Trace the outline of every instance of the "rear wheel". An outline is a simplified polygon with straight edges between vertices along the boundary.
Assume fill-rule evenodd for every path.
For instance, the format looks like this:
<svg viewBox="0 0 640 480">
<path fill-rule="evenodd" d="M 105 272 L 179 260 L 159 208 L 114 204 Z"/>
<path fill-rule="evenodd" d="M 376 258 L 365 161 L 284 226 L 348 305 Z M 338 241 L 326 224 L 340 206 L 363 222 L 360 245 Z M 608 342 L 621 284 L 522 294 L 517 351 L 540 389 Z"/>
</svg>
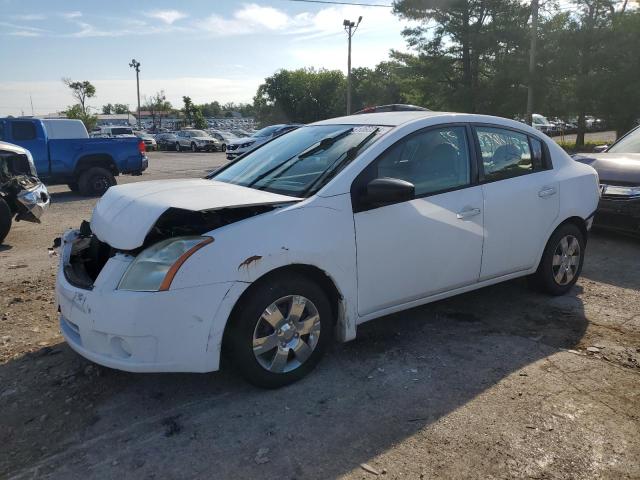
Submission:
<svg viewBox="0 0 640 480">
<path fill-rule="evenodd" d="M 568 223 L 560 227 L 553 233 L 546 246 L 536 273 L 532 275 L 530 279 L 534 287 L 552 295 L 562 295 L 569 291 L 577 281 L 582 269 L 586 244 L 585 238 L 581 230 L 574 224 Z"/>
<path fill-rule="evenodd" d="M 9 232 L 12 224 L 12 219 L 13 215 L 8 205 L 4 199 L 0 197 L 0 243 L 1 245 Z"/>
<path fill-rule="evenodd" d="M 230 325 L 225 340 L 225 347 L 232 358 L 233 363 L 250 383 L 265 388 L 277 388 L 294 382 L 304 377 L 316 366 L 322 357 L 330 340 L 333 323 L 332 312 L 326 294 L 319 286 L 305 277 L 295 274 L 288 274 L 271 278 L 254 286 L 241 302 L 229 321 Z"/>
<path fill-rule="evenodd" d="M 176 152 L 180 152 L 181 151 L 181 147 L 179 142 L 176 142 L 175 147 Z"/>
<path fill-rule="evenodd" d="M 78 182 L 80 191 L 83 195 L 92 196 L 101 196 L 112 186 L 117 184 L 114 176 L 108 169 L 101 167 L 92 167 L 82 173 Z"/>
<path fill-rule="evenodd" d="M 193 141 L 191 144 L 191 148 L 192 152 L 197 152 L 197 147 L 195 143 Z"/>
<path fill-rule="evenodd" d="M 226 152 L 226 144 L 222 144 L 221 150 L 222 152 Z"/>
</svg>

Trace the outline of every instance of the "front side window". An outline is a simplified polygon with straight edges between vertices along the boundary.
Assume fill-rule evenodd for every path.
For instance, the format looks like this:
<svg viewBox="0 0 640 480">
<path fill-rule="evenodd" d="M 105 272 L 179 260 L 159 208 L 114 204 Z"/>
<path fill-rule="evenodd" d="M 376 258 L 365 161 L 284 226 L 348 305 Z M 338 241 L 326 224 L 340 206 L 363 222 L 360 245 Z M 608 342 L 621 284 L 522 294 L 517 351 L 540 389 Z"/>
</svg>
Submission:
<svg viewBox="0 0 640 480">
<path fill-rule="evenodd" d="M 362 125 L 312 125 L 299 128 L 284 136 L 280 136 L 247 154 L 235 162 L 211 175 L 211 179 L 215 180 L 291 196 L 304 197 L 312 195 L 319 190 L 363 150 L 389 129 L 389 127 Z"/>
<path fill-rule="evenodd" d="M 415 196 L 421 196 L 463 187 L 471 183 L 470 165 L 466 129 L 460 126 L 453 126 L 417 133 L 397 143 L 385 152 L 374 165 L 374 178 L 382 178 L 386 177 L 402 179 L 411 183 L 415 186 Z"/>
<path fill-rule="evenodd" d="M 485 181 L 501 180 L 535 172 L 532 153 L 527 135 L 509 130 L 491 127 L 477 127 L 476 131 L 481 153 Z M 541 163 L 542 149 L 540 145 L 540 154 L 538 158 Z"/>
<path fill-rule="evenodd" d="M 32 122 L 20 121 L 16 121 L 12 123 L 12 127 L 13 139 L 19 141 L 32 140 L 36 138 L 36 133 L 35 126 Z"/>
</svg>

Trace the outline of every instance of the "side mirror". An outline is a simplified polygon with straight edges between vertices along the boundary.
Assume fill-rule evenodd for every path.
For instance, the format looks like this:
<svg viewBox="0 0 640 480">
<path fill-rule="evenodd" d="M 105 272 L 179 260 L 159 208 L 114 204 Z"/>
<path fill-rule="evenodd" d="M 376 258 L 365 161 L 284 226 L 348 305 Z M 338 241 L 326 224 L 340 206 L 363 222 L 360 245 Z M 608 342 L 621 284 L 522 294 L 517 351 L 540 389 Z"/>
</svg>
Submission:
<svg viewBox="0 0 640 480">
<path fill-rule="evenodd" d="M 414 199 L 415 195 L 415 186 L 411 183 L 401 179 L 384 177 L 372 180 L 367 186 L 365 200 L 368 204 L 379 206 L 408 201 Z"/>
</svg>

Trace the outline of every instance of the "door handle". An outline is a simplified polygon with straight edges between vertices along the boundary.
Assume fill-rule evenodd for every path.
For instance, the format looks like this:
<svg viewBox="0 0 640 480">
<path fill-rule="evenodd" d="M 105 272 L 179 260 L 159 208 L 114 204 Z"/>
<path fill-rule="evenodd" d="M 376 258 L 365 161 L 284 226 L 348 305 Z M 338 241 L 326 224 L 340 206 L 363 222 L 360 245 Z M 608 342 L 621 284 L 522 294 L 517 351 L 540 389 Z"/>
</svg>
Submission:
<svg viewBox="0 0 640 480">
<path fill-rule="evenodd" d="M 456 216 L 457 216 L 458 219 L 464 220 L 475 216 L 480 214 L 482 209 L 478 208 L 466 208 L 461 211 L 457 212 Z"/>
<path fill-rule="evenodd" d="M 548 187 L 544 187 L 539 191 L 538 196 L 542 198 L 550 197 L 551 196 L 557 193 L 557 191 L 556 187 L 550 186 L 546 186 Z"/>
</svg>

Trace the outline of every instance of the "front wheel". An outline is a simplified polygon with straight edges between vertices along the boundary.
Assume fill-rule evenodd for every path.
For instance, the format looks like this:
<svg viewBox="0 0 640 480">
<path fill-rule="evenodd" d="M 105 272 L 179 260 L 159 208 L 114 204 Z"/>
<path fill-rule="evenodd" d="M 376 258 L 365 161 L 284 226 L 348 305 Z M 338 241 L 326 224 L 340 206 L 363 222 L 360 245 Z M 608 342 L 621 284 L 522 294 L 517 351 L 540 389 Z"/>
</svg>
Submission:
<svg viewBox="0 0 640 480">
<path fill-rule="evenodd" d="M 3 198 L 0 198 L 0 243 L 1 245 L 9 232 L 12 224 L 12 220 L 13 214 L 9 206 Z"/>
<path fill-rule="evenodd" d="M 304 377 L 318 364 L 330 340 L 333 323 L 331 307 L 324 291 L 316 284 L 305 277 L 295 274 L 272 277 L 252 287 L 243 299 L 230 319 L 229 331 L 225 339 L 225 346 L 232 359 L 233 363 L 250 383 L 265 388 L 277 388 L 294 382 Z"/>
<path fill-rule="evenodd" d="M 196 144 L 192 142 L 191 145 L 191 149 L 193 153 L 194 151 L 194 153 L 198 151 Z"/>
<path fill-rule="evenodd" d="M 546 246 L 536 273 L 531 276 L 531 281 L 536 288 L 552 295 L 562 295 L 569 291 L 577 282 L 583 266 L 586 243 L 585 237 L 581 230 L 574 224 L 564 224 L 553 233 Z"/>
<path fill-rule="evenodd" d="M 176 152 L 180 152 L 181 151 L 181 147 L 179 142 L 176 142 L 175 147 Z"/>
<path fill-rule="evenodd" d="M 226 144 L 222 144 L 221 150 L 222 152 L 226 152 Z"/>
</svg>

